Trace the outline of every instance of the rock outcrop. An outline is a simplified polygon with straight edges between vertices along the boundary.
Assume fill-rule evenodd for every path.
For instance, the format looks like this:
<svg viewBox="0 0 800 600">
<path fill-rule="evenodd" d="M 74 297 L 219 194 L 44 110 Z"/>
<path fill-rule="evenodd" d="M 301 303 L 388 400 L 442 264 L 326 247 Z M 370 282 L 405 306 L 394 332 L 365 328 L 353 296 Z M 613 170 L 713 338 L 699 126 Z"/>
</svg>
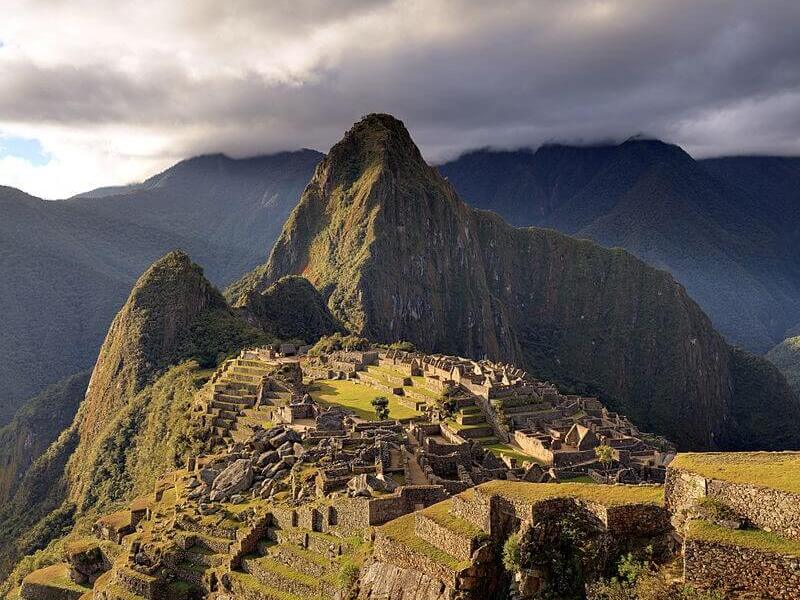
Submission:
<svg viewBox="0 0 800 600">
<path fill-rule="evenodd" d="M 85 496 L 86 469 L 94 449 L 107 438 L 118 434 L 109 430 L 108 424 L 132 398 L 169 366 L 191 358 L 199 360 L 201 364 L 215 364 L 220 355 L 257 338 L 258 334 L 230 309 L 223 297 L 204 276 L 201 268 L 192 262 L 187 254 L 176 250 L 156 261 L 137 281 L 128 300 L 115 318 L 102 346 L 89 384 L 79 425 L 80 441 L 67 471 L 71 483 L 71 497 L 76 500 Z"/>
<path fill-rule="evenodd" d="M 314 287 L 304 277 L 288 276 L 277 281 L 262 293 L 254 293 L 248 303 L 249 312 L 270 336 L 284 340 L 298 339 L 310 343 L 323 336 L 332 334 L 343 329 L 333 316 L 324 300 Z"/>
<path fill-rule="evenodd" d="M 369 115 L 355 125 L 321 162 L 266 262 L 230 290 L 237 305 L 257 307 L 257 298 L 284 275 L 303 275 L 321 292 L 334 316 L 355 332 L 379 341 L 409 340 L 422 350 L 505 360 L 522 365 L 532 373 L 596 395 L 633 418 L 640 426 L 672 438 L 682 448 L 794 447 L 800 445 L 800 433 L 786 425 L 800 418 L 800 405 L 779 376 L 769 377 L 770 366 L 733 360 L 731 350 L 702 311 L 668 273 L 654 269 L 624 251 L 607 249 L 548 230 L 511 227 L 492 213 L 469 209 L 434 168 L 427 165 L 401 122 L 388 115 Z M 754 414 L 773 428 L 767 437 L 749 430 Z M 746 403 L 737 386 L 749 380 Z"/>
</svg>

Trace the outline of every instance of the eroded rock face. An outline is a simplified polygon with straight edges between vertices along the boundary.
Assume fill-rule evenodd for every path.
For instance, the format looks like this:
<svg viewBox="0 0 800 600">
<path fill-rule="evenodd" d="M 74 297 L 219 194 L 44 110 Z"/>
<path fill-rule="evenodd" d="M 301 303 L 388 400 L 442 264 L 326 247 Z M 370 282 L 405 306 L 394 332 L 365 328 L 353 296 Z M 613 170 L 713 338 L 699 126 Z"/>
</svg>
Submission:
<svg viewBox="0 0 800 600">
<path fill-rule="evenodd" d="M 358 600 L 455 600 L 456 592 L 440 581 L 420 572 L 401 568 L 387 563 L 373 562 L 362 572 Z"/>
<path fill-rule="evenodd" d="M 254 474 L 251 461 L 246 459 L 239 459 L 226 468 L 213 482 L 210 498 L 212 502 L 221 502 L 233 495 L 248 489 L 253 485 Z"/>
</svg>

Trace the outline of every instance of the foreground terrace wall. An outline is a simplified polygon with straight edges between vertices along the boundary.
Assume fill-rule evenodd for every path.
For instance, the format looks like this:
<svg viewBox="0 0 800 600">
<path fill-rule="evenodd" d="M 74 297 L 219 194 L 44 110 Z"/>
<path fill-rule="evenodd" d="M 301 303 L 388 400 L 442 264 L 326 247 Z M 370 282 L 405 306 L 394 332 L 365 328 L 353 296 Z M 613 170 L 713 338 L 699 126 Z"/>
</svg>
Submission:
<svg viewBox="0 0 800 600">
<path fill-rule="evenodd" d="M 763 530 L 772 531 L 793 539 L 800 539 L 800 495 L 760 486 L 735 483 L 709 478 L 684 469 L 669 467 L 665 483 L 665 496 L 668 509 L 674 514 L 689 509 L 700 500 L 706 498 L 720 502 L 733 510 L 738 516 L 746 519 L 756 527 Z"/>
<path fill-rule="evenodd" d="M 687 583 L 706 588 L 726 589 L 733 598 L 740 597 L 742 592 L 754 593 L 763 598 L 783 600 L 800 600 L 800 557 L 761 551 L 744 547 L 703 540 L 687 539 L 684 545 L 684 573 Z"/>
</svg>

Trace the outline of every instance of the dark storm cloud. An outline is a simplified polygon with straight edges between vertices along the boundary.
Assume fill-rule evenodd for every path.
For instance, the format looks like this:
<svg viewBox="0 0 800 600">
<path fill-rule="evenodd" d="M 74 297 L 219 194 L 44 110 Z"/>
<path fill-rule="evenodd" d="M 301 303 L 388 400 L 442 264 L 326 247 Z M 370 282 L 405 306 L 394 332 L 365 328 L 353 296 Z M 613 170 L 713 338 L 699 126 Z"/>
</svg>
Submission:
<svg viewBox="0 0 800 600">
<path fill-rule="evenodd" d="M 675 142 L 700 155 L 747 152 L 800 153 L 800 125 L 796 108 L 800 99 L 800 2 L 641 0 L 488 3 L 450 0 L 419 2 L 259 2 L 190 2 L 164 12 L 164 3 L 138 3 L 124 18 L 100 4 L 92 11 L 88 0 L 81 6 L 59 2 L 21 2 L 16 11 L 16 31 L 6 32 L 0 24 L 0 38 L 16 35 L 14 53 L 0 48 L 3 87 L 0 91 L 0 121 L 89 129 L 103 125 L 145 130 L 164 139 L 163 155 L 178 156 L 207 151 L 224 151 L 237 155 L 308 146 L 326 150 L 351 123 L 367 112 L 390 111 L 405 121 L 429 158 L 436 160 L 475 146 L 515 147 L 555 140 L 589 142 L 600 139 L 620 139 L 642 132 Z"/>
</svg>

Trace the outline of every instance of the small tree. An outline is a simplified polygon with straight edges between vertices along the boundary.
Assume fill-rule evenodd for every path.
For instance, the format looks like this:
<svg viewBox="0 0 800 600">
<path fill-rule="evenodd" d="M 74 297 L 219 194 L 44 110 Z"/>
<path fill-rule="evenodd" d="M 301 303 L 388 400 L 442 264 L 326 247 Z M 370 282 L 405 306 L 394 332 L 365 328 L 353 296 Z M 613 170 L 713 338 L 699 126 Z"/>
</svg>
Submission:
<svg viewBox="0 0 800 600">
<path fill-rule="evenodd" d="M 375 397 L 371 402 L 377 416 L 378 420 L 387 420 L 389 417 L 389 402 L 387 398 L 383 396 Z"/>
<path fill-rule="evenodd" d="M 502 558 L 502 562 L 505 570 L 512 574 L 519 572 L 521 560 L 520 545 L 520 535 L 518 531 L 505 540 L 503 547 Z"/>
<path fill-rule="evenodd" d="M 604 469 L 604 474 L 607 480 L 608 478 L 610 469 L 613 464 L 614 456 L 613 449 L 609 446 L 604 444 L 598 446 L 594 449 L 596 457 Z"/>
</svg>

